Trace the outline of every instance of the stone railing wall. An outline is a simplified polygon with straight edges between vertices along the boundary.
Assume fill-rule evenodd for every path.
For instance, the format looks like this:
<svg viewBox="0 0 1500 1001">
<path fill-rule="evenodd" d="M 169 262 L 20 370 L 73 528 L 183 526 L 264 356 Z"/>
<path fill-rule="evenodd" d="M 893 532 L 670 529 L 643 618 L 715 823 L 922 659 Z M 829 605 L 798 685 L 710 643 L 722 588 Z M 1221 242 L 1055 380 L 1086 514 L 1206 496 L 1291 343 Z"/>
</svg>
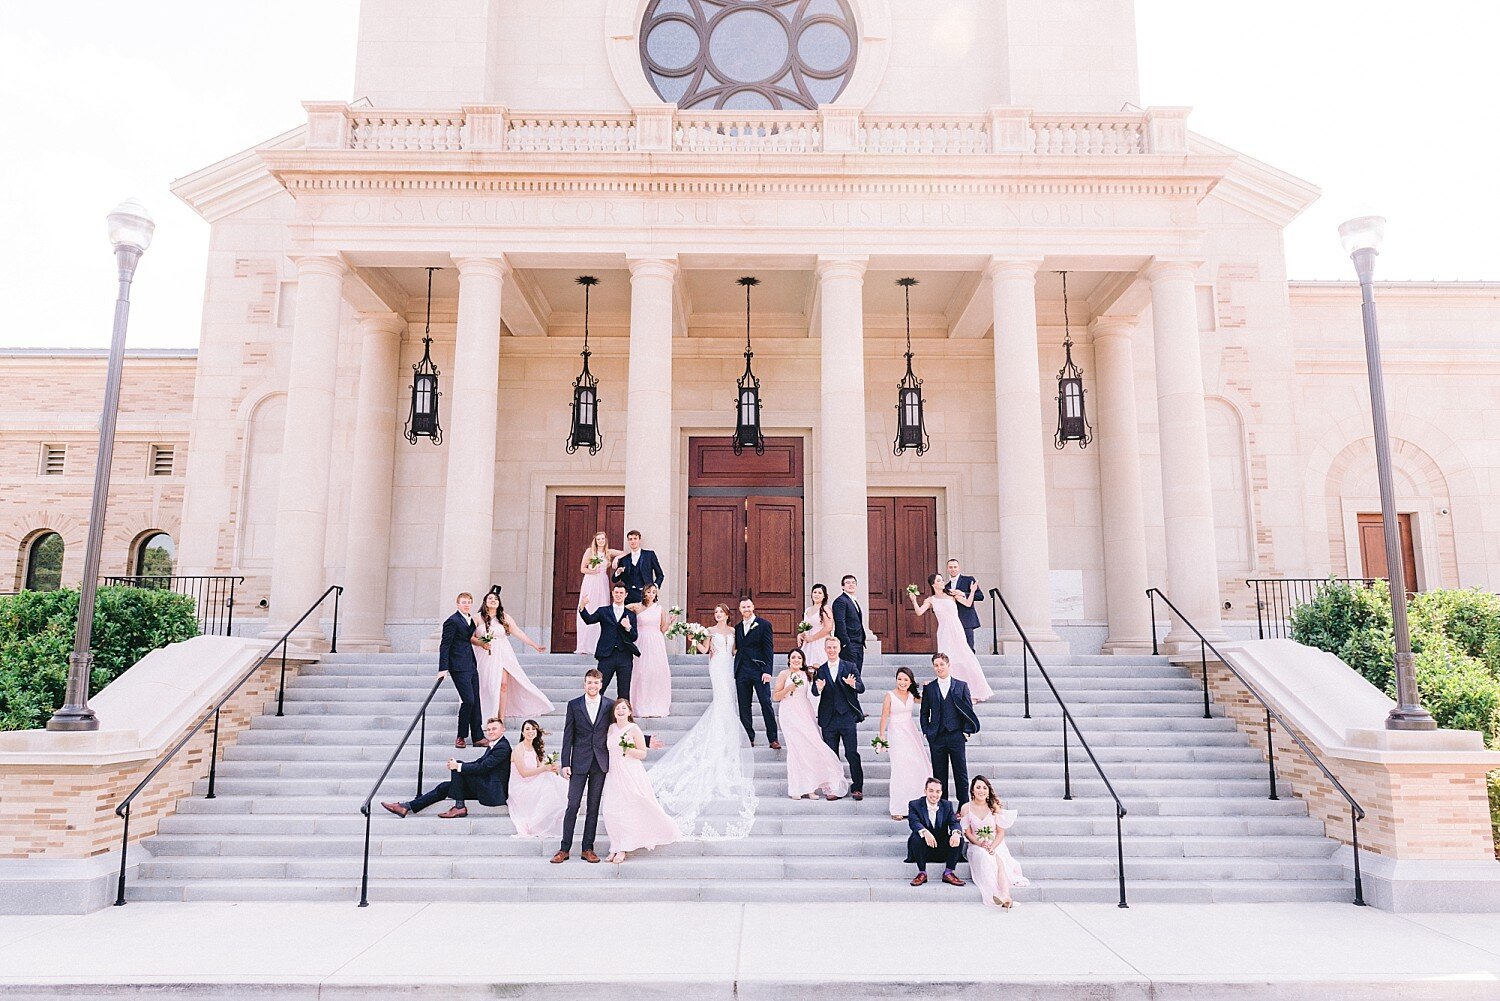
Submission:
<svg viewBox="0 0 1500 1001">
<path fill-rule="evenodd" d="M 494 105 L 468 105 L 456 112 L 376 110 L 332 103 L 308 103 L 308 148 L 389 151 L 576 152 L 797 153 L 811 152 L 946 155 L 1027 154 L 1054 156 L 1182 155 L 1187 152 L 1186 108 L 1154 108 L 1138 113 L 1064 116 L 1006 107 L 975 115 L 887 115 L 834 107 L 804 112 L 680 111 L 669 105 L 621 113 L 525 112 Z"/>
</svg>

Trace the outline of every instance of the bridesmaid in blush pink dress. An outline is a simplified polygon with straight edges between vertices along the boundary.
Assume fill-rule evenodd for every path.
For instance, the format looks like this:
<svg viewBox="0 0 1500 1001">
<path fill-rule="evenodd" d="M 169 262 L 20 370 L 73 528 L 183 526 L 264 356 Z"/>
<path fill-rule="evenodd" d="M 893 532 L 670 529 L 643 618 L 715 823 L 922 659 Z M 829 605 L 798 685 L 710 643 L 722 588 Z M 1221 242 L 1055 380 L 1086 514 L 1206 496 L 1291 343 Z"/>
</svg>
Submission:
<svg viewBox="0 0 1500 1001">
<path fill-rule="evenodd" d="M 827 662 L 824 640 L 833 633 L 834 625 L 828 602 L 828 593 L 825 585 L 818 583 L 811 588 L 811 604 L 804 611 L 803 621 L 812 627 L 798 637 L 807 668 L 813 672 Z"/>
<path fill-rule="evenodd" d="M 811 677 L 800 649 L 794 649 L 788 654 L 788 667 L 776 678 L 773 699 L 782 705 L 779 713 L 781 734 L 786 752 L 788 795 L 795 799 L 814 799 L 821 792 L 828 800 L 836 800 L 847 794 L 849 783 L 845 778 L 842 763 L 824 741 L 819 730 L 813 706 Z"/>
<path fill-rule="evenodd" d="M 482 714 L 485 719 L 513 716 L 544 716 L 554 711 L 553 703 L 530 680 L 522 668 L 509 640 L 513 635 L 539 653 L 545 652 L 545 648 L 531 640 L 505 611 L 497 591 L 492 590 L 484 596 L 479 613 L 475 617 L 476 630 L 472 639 L 478 675 Z"/>
<path fill-rule="evenodd" d="M 610 577 L 615 559 L 624 552 L 611 550 L 607 543 L 607 534 L 601 531 L 596 533 L 590 546 L 585 552 L 580 562 L 580 570 L 582 574 L 581 599 L 590 612 L 611 601 Z M 576 621 L 578 639 L 575 653 L 593 657 L 600 626 L 584 623 L 579 616 Z"/>
<path fill-rule="evenodd" d="M 647 751 L 645 737 L 634 721 L 633 708 L 628 700 L 621 698 L 614 703 L 613 720 L 607 735 L 609 766 L 601 801 L 600 816 L 610 840 L 611 852 L 607 860 L 618 864 L 624 862 L 629 851 L 644 848 L 649 849 L 676 842 L 682 838 L 677 824 L 660 806 L 643 764 Z"/>
<path fill-rule="evenodd" d="M 879 735 L 887 741 L 890 760 L 889 810 L 893 820 L 905 820 L 908 803 L 922 796 L 926 780 L 931 770 L 931 758 L 916 719 L 916 711 L 920 704 L 920 690 L 912 670 L 904 666 L 897 669 L 895 688 L 886 694 L 882 710 Z"/>
<path fill-rule="evenodd" d="M 993 691 L 974 652 L 968 647 L 967 638 L 957 612 L 957 603 L 961 600 L 966 606 L 973 603 L 966 595 L 951 596 L 944 592 L 943 575 L 934 573 L 928 580 L 932 593 L 919 604 L 916 595 L 910 595 L 913 608 L 919 617 L 931 608 L 937 619 L 936 651 L 948 655 L 953 676 L 963 680 L 969 687 L 973 702 L 984 702 L 993 695 Z"/>
<path fill-rule="evenodd" d="M 1030 885 L 1005 844 L 1005 832 L 1014 822 L 1016 811 L 1003 809 L 987 778 L 977 774 L 970 782 L 970 799 L 960 810 L 960 827 L 969 845 L 967 856 L 970 866 L 972 880 L 978 889 L 984 904 L 1009 910 L 1013 905 L 1011 888 Z"/>
<path fill-rule="evenodd" d="M 522 725 L 521 736 L 511 763 L 512 771 L 508 793 L 508 811 L 516 830 L 515 837 L 552 837 L 560 835 L 567 802 L 568 783 L 559 774 L 558 765 L 546 763 L 544 733 L 535 719 L 527 719 Z"/>
<path fill-rule="evenodd" d="M 636 613 L 638 630 L 637 639 L 640 656 L 634 658 L 631 688 L 632 700 L 641 718 L 657 718 L 669 716 L 672 696 L 670 669 L 664 634 L 671 624 L 672 617 L 665 612 L 659 601 L 659 590 L 654 584 L 643 589 L 643 602 L 627 606 Z"/>
</svg>

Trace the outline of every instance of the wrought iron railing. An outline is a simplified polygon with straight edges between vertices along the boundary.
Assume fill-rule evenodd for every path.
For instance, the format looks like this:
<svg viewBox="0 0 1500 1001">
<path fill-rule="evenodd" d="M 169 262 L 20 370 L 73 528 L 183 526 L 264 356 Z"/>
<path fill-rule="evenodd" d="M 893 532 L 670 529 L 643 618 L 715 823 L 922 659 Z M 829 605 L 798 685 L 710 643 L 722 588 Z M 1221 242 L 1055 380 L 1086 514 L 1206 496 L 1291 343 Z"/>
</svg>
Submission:
<svg viewBox="0 0 1500 1001">
<path fill-rule="evenodd" d="M 1246 584 L 1254 589 L 1256 598 L 1258 638 L 1291 638 L 1291 614 L 1299 607 L 1312 601 L 1323 587 L 1331 583 L 1372 586 L 1377 578 L 1328 578 L 1315 578 L 1247 579 Z"/>
<path fill-rule="evenodd" d="M 212 742 L 206 799 L 216 799 L 216 769 L 219 744 L 220 719 L 223 707 L 279 650 L 281 659 L 277 701 L 277 716 L 283 715 L 289 637 L 311 616 L 320 609 L 329 597 L 334 596 L 331 650 L 336 653 L 339 599 L 343 590 L 342 586 L 332 585 L 256 660 L 209 710 L 162 758 L 113 811 L 123 822 L 116 906 L 126 905 L 125 890 L 129 842 L 130 809 L 133 801 L 209 722 L 213 721 Z"/>
<path fill-rule="evenodd" d="M 245 578 L 241 576 L 118 575 L 101 577 L 101 585 L 108 587 L 129 587 L 167 590 L 193 597 L 200 630 L 203 635 L 232 635 L 235 589 Z"/>
<path fill-rule="evenodd" d="M 1127 813 L 1126 809 L 1032 645 L 999 589 L 991 587 L 988 592 L 997 607 L 993 613 L 998 637 L 998 613 L 1002 608 L 1022 642 L 1023 718 L 1031 718 L 1028 679 L 1030 664 L 1034 665 L 1050 690 L 1062 713 L 1062 739 L 1064 774 L 1064 800 L 1072 800 L 1069 734 L 1070 727 L 1115 804 L 1117 849 L 1118 907 L 1128 908 L 1123 848 L 1123 820 Z"/>
<path fill-rule="evenodd" d="M 1193 632 L 1199 641 L 1203 699 L 1203 719 L 1212 718 L 1210 698 L 1207 651 L 1213 651 L 1217 659 L 1264 709 L 1269 788 L 1269 800 L 1278 800 L 1274 742 L 1273 720 L 1281 726 L 1283 732 L 1295 743 L 1349 805 L 1354 865 L 1354 905 L 1364 906 L 1358 832 L 1358 823 L 1367 814 L 1322 760 L 1221 651 L 1175 606 L 1165 593 L 1154 587 L 1146 591 L 1151 607 L 1152 623 L 1156 621 L 1155 600 L 1160 597 L 1180 624 Z M 1158 644 L 1153 629 L 1153 654 L 1159 654 Z"/>
</svg>

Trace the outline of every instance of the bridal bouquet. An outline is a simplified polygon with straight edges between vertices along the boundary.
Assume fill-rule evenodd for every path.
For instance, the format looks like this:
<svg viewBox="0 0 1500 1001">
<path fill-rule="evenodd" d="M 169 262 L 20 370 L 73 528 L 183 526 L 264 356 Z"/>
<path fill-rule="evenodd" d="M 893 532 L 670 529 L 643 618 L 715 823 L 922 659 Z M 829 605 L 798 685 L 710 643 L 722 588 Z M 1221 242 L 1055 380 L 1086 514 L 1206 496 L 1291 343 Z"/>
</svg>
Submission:
<svg viewBox="0 0 1500 1001">
<path fill-rule="evenodd" d="M 622 751 L 627 752 L 636 749 L 636 744 L 629 739 L 628 735 L 622 734 L 619 741 L 619 745 Z"/>
<path fill-rule="evenodd" d="M 690 644 L 696 644 L 707 638 L 709 634 L 707 628 L 698 623 L 687 621 L 679 621 L 672 624 L 665 633 L 667 638 L 685 637 Z"/>
<path fill-rule="evenodd" d="M 914 597 L 920 593 L 917 585 L 913 583 L 914 584 L 908 584 L 906 588 L 906 592 Z"/>
<path fill-rule="evenodd" d="M 871 740 L 871 745 L 877 754 L 889 749 L 889 741 L 882 737 L 877 736 Z"/>
</svg>

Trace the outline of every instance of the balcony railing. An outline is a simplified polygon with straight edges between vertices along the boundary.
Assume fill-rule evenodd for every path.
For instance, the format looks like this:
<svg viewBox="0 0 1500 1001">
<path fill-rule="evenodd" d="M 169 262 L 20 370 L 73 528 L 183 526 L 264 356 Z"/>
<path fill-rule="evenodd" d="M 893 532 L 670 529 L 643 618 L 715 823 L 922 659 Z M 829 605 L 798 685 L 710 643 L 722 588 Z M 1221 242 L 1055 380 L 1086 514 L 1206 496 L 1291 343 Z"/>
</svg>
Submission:
<svg viewBox="0 0 1500 1001">
<path fill-rule="evenodd" d="M 666 152 L 831 153 L 1064 156 L 1181 155 L 1187 152 L 1186 108 L 1151 108 L 1139 113 L 1064 115 L 1007 107 L 970 115 L 899 115 L 863 113 L 853 109 L 831 108 L 802 112 L 681 111 L 669 106 L 624 112 L 525 112 L 492 105 L 468 105 L 456 111 L 398 111 L 354 107 L 336 103 L 308 103 L 308 149 L 409 152 L 600 153 Z"/>
</svg>

